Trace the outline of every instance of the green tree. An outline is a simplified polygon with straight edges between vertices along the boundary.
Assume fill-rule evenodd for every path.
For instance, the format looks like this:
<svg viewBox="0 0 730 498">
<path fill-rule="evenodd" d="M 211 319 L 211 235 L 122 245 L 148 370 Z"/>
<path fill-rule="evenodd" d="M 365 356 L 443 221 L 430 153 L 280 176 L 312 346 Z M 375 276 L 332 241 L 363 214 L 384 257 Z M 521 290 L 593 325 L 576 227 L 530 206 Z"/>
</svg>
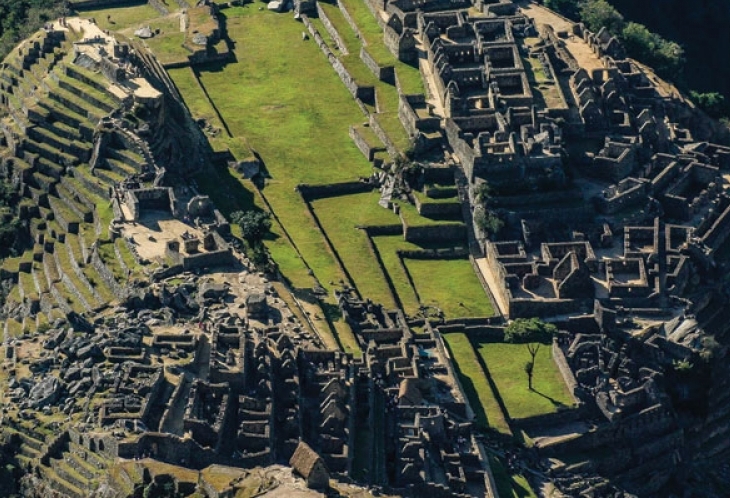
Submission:
<svg viewBox="0 0 730 498">
<path fill-rule="evenodd" d="M 494 189 L 489 183 L 485 181 L 477 185 L 474 190 L 475 194 L 474 196 L 477 203 L 486 206 L 487 204 L 494 194 Z"/>
<path fill-rule="evenodd" d="M 477 206 L 474 213 L 474 220 L 478 228 L 484 232 L 489 236 L 495 236 L 503 228 L 504 222 L 494 213 L 486 209 L 482 206 Z"/>
<path fill-rule="evenodd" d="M 548 8 L 557 12 L 567 17 L 574 19 L 578 17 L 578 12 L 579 4 L 578 0 L 545 0 L 544 4 Z"/>
<path fill-rule="evenodd" d="M 658 49 L 655 35 L 649 31 L 647 27 L 641 24 L 633 22 L 629 22 L 623 29 L 621 33 L 622 42 L 627 51 L 636 59 L 645 61 L 649 59 Z"/>
<path fill-rule="evenodd" d="M 239 225 L 242 231 L 243 238 L 252 243 L 260 242 L 270 230 L 272 225 L 271 217 L 270 213 L 262 211 L 249 210 L 247 211 L 237 211 L 231 214 L 231 220 L 238 225 Z"/>
<path fill-rule="evenodd" d="M 693 101 L 703 110 L 712 117 L 718 118 L 727 113 L 727 109 L 724 96 L 717 92 L 701 93 L 694 91 L 690 91 L 690 95 Z"/>
<path fill-rule="evenodd" d="M 598 32 L 603 26 L 611 33 L 615 35 L 622 31 L 624 24 L 624 18 L 614 7 L 605 0 L 587 0 L 580 5 L 579 11 L 581 19 L 588 29 L 594 32 Z"/>
</svg>

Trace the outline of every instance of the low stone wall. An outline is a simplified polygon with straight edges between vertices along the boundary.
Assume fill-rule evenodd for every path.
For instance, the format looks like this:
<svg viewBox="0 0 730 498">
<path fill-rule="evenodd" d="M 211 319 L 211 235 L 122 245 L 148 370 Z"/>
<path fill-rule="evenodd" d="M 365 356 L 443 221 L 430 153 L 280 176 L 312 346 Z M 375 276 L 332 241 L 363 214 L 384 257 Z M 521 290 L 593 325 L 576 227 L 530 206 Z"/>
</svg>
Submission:
<svg viewBox="0 0 730 498">
<path fill-rule="evenodd" d="M 375 102 L 375 90 L 373 86 L 359 85 L 349 73 L 342 63 L 332 52 L 316 28 L 312 25 L 307 16 L 303 15 L 301 18 L 303 23 L 340 78 L 355 99 L 359 99 L 365 102 Z"/>
<path fill-rule="evenodd" d="M 409 226 L 406 221 L 402 219 L 405 239 L 410 242 L 443 241 L 445 240 L 452 241 L 456 240 L 465 241 L 467 237 L 467 232 L 465 224 L 444 224 L 421 226 Z"/>
<path fill-rule="evenodd" d="M 461 203 L 456 199 L 452 202 L 422 202 L 417 196 L 413 196 L 417 210 L 420 215 L 428 218 L 447 219 L 452 219 L 461 215 L 462 211 Z"/>
<path fill-rule="evenodd" d="M 360 133 L 356 127 L 350 125 L 349 132 L 350 137 L 358 148 L 369 161 L 373 161 L 376 153 L 386 150 L 383 147 L 373 146 L 367 142 L 363 136 Z"/>
<path fill-rule="evenodd" d="M 308 202 L 319 199 L 342 196 L 360 193 L 368 192 L 372 190 L 373 186 L 360 181 L 355 181 L 351 182 L 346 182 L 330 184 L 318 185 L 301 184 L 297 186 L 297 189 L 304 200 Z"/>
<path fill-rule="evenodd" d="M 341 53 L 344 55 L 349 55 L 346 45 L 344 41 L 341 37 L 335 26 L 334 26 L 324 10 L 318 2 L 317 2 L 316 6 L 317 14 L 323 25 Z"/>
<path fill-rule="evenodd" d="M 384 130 L 378 122 L 375 114 L 370 114 L 369 119 L 369 124 L 371 128 L 378 138 L 382 141 L 391 157 L 396 157 L 400 155 L 399 151 L 398 149 Z"/>
<path fill-rule="evenodd" d="M 370 54 L 364 46 L 360 49 L 360 58 L 363 62 L 378 79 L 391 84 L 395 84 L 395 71 L 394 66 L 380 66 Z"/>
<path fill-rule="evenodd" d="M 388 236 L 403 235 L 403 225 L 376 225 L 362 228 L 365 230 L 369 237 L 382 236 Z"/>
<path fill-rule="evenodd" d="M 511 299 L 509 302 L 509 312 L 508 314 L 511 319 L 523 317 L 526 318 L 538 316 L 543 317 L 547 317 L 575 313 L 579 312 L 583 309 L 592 309 L 592 300 L 548 299 L 543 300 L 531 299 Z"/>
<path fill-rule="evenodd" d="M 552 346 L 552 358 L 559 370 L 573 399 L 574 403 L 578 403 L 579 401 L 575 395 L 578 385 L 574 375 L 568 364 L 564 354 L 557 341 L 553 341 Z"/>
<path fill-rule="evenodd" d="M 182 260 L 183 269 L 188 270 L 198 268 L 221 266 L 226 266 L 234 264 L 235 258 L 229 248 L 221 250 L 187 256 L 184 256 Z"/>
<path fill-rule="evenodd" d="M 104 281 L 105 284 L 111 289 L 115 296 L 121 299 L 125 297 L 126 293 L 124 288 L 116 281 L 113 275 L 101 259 L 97 250 L 93 250 L 91 256 L 91 263 Z"/>
</svg>

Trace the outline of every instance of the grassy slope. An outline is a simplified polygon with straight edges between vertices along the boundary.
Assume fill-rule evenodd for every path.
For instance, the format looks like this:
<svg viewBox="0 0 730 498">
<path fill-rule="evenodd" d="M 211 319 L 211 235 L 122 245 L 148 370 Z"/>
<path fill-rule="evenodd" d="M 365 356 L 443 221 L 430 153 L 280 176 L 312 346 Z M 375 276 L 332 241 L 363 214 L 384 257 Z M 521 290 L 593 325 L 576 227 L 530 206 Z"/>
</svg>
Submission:
<svg viewBox="0 0 730 498">
<path fill-rule="evenodd" d="M 537 354 L 533 377 L 533 392 L 528 389 L 524 365 L 529 361 L 530 356 L 525 345 L 494 343 L 480 343 L 476 350 L 483 358 L 491 376 L 498 389 L 510 417 L 516 419 L 554 412 L 560 407 L 572 407 L 572 399 L 558 370 L 551 356 L 551 348 L 545 345 L 541 346 Z"/>
</svg>

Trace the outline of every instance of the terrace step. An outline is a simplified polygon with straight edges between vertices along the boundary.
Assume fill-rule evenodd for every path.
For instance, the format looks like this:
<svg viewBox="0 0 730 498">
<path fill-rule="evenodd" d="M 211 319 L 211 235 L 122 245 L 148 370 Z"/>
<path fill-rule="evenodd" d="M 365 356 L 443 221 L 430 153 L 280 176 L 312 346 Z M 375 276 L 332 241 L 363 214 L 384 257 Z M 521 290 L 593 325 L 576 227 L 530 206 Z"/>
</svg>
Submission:
<svg viewBox="0 0 730 498">
<path fill-rule="evenodd" d="M 45 175 L 58 179 L 64 174 L 65 170 L 66 169 L 62 166 L 50 161 L 44 157 L 39 157 L 36 161 L 36 166 L 39 171 Z"/>
<path fill-rule="evenodd" d="M 35 140 L 31 138 L 25 138 L 22 143 L 24 150 L 34 153 L 49 160 L 50 162 L 62 164 L 68 166 L 76 165 L 80 162 L 78 157 L 74 156 L 55 147 L 51 144 Z"/>
<path fill-rule="evenodd" d="M 96 168 L 94 171 L 94 175 L 105 182 L 106 184 L 110 186 L 118 184 L 124 181 L 127 177 L 127 175 L 121 174 L 115 171 L 111 170 L 107 170 Z"/>
<path fill-rule="evenodd" d="M 50 128 L 39 125 L 28 130 L 28 136 L 34 140 L 50 146 L 72 156 L 76 156 L 81 161 L 87 161 L 90 157 L 92 147 L 88 144 L 74 140 L 69 140 L 53 132 Z"/>
<path fill-rule="evenodd" d="M 45 123 L 44 126 L 55 134 L 68 140 L 72 140 L 83 141 L 82 135 L 78 128 L 72 127 L 60 121 L 54 121 L 49 123 Z"/>
<path fill-rule="evenodd" d="M 56 178 L 51 177 L 37 171 L 32 173 L 31 178 L 31 182 L 36 188 L 40 189 L 44 192 L 48 192 L 52 191 L 53 186 L 60 181 Z"/>
<path fill-rule="evenodd" d="M 40 107 L 46 109 L 54 119 L 67 125 L 81 130 L 85 127 L 91 129 L 93 138 L 93 127 L 90 127 L 88 118 L 60 104 L 56 101 L 49 99 L 42 99 L 39 103 Z"/>
<path fill-rule="evenodd" d="M 83 498 L 87 494 L 75 485 L 69 482 L 60 476 L 58 474 L 52 467 L 42 466 L 39 468 L 41 475 L 51 488 L 58 492 L 73 498 Z"/>
<path fill-rule="evenodd" d="M 78 200 L 77 195 L 62 184 L 56 184 L 56 192 L 59 198 L 86 223 L 90 223 L 93 222 L 93 210 L 89 208 L 84 204 Z"/>
<path fill-rule="evenodd" d="M 108 148 L 106 152 L 110 158 L 116 159 L 138 170 L 142 169 L 146 161 L 144 157 L 138 153 L 131 150 L 126 149 Z"/>
<path fill-rule="evenodd" d="M 96 73 L 81 66 L 71 65 L 64 66 L 64 70 L 67 76 L 76 80 L 80 81 L 86 85 L 93 88 L 99 92 L 106 95 L 110 98 L 118 100 L 115 96 L 108 91 L 108 83 L 107 85 L 104 78 L 100 73 Z"/>
<path fill-rule="evenodd" d="M 68 462 L 63 459 L 50 458 L 50 466 L 55 470 L 58 475 L 63 477 L 66 481 L 83 490 L 89 490 L 92 488 L 90 480 L 84 476 L 71 466 Z"/>
<path fill-rule="evenodd" d="M 88 165 L 83 165 L 73 169 L 72 172 L 73 176 L 82 183 L 85 187 L 96 195 L 108 201 L 110 198 L 109 185 L 92 174 Z"/>
<path fill-rule="evenodd" d="M 98 122 L 105 114 L 92 104 L 82 99 L 78 96 L 59 86 L 52 84 L 48 84 L 49 90 L 49 97 L 56 102 L 91 121 Z"/>
<path fill-rule="evenodd" d="M 71 176 L 64 176 L 61 180 L 61 184 L 69 190 L 75 193 L 78 201 L 90 209 L 108 202 L 101 196 L 90 190 L 83 182 L 76 178 Z"/>
<path fill-rule="evenodd" d="M 49 203 L 54 214 L 54 218 L 58 223 L 64 232 L 73 233 L 78 233 L 79 226 L 83 221 L 83 219 L 71 209 L 62 201 L 57 197 L 49 196 Z"/>
<path fill-rule="evenodd" d="M 76 80 L 66 76 L 56 74 L 58 81 L 59 88 L 63 89 L 82 99 L 90 105 L 97 107 L 107 113 L 113 111 L 115 106 L 111 104 L 108 96 L 103 94 L 91 86 L 87 85 L 82 80 Z"/>
<path fill-rule="evenodd" d="M 106 158 L 106 162 L 109 167 L 111 171 L 123 176 L 132 176 L 139 173 L 139 170 L 133 166 L 119 160 L 111 158 Z"/>
</svg>

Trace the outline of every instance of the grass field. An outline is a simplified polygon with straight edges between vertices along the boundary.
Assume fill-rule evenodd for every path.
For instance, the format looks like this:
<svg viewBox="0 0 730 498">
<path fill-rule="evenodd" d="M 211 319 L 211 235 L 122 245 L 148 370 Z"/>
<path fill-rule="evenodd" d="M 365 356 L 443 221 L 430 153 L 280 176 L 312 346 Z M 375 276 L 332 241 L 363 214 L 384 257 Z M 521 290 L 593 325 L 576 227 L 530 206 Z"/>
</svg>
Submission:
<svg viewBox="0 0 730 498">
<path fill-rule="evenodd" d="M 504 434 L 512 434 L 506 420 L 483 371 L 471 343 L 466 335 L 460 332 L 451 332 L 443 336 L 458 374 L 462 386 L 475 413 L 477 425 L 483 428 L 490 427 Z"/>
<path fill-rule="evenodd" d="M 314 200 L 312 205 L 315 212 L 362 296 L 383 304 L 390 309 L 396 306 L 390 295 L 385 278 L 367 244 L 367 236 L 363 231 L 356 228 L 358 226 L 399 224 L 399 219 L 394 213 L 378 205 L 379 191 Z"/>
<path fill-rule="evenodd" d="M 398 250 L 410 249 L 417 250 L 422 247 L 410 243 L 404 240 L 402 236 L 381 236 L 379 237 L 374 237 L 373 241 L 379 253 L 385 269 L 389 275 L 406 314 L 413 315 L 417 313 L 420 304 L 415 293 L 408 280 L 397 253 Z"/>
<path fill-rule="evenodd" d="M 84 18 L 94 18 L 99 27 L 104 30 L 108 30 L 117 31 L 128 28 L 135 28 L 153 19 L 161 17 L 159 13 L 151 6 L 145 3 L 140 5 L 88 10 L 81 10 L 77 13 Z"/>
<path fill-rule="evenodd" d="M 349 139 L 348 126 L 362 121 L 362 114 L 315 44 L 301 41 L 301 26 L 288 17 L 250 6 L 225 9 L 229 34 L 235 42 L 236 62 L 223 66 L 201 67 L 200 78 L 236 140 L 228 141 L 234 154 L 245 154 L 242 145 L 237 148 L 235 142 L 247 139 L 263 157 L 270 177 L 263 192 L 307 261 L 325 286 L 331 281 L 340 281 L 342 275 L 298 196 L 292 192 L 298 183 L 319 184 L 350 180 L 370 173 L 370 165 Z M 206 106 L 196 101 L 202 97 L 202 92 L 196 92 L 192 97 L 184 96 L 192 109 Z M 284 275 L 288 273 L 290 260 L 278 261 Z"/>
<path fill-rule="evenodd" d="M 533 377 L 533 391 L 528 390 L 527 377 L 524 371 L 524 366 L 531 358 L 524 344 L 484 343 L 477 344 L 476 351 L 483 359 L 504 403 L 509 418 L 518 419 L 554 412 L 561 408 L 572 407 L 573 400 L 567 389 L 560 373 L 551 356 L 551 346 L 541 345 L 536 358 Z"/>
<path fill-rule="evenodd" d="M 437 306 L 443 311 L 447 318 L 464 317 L 489 317 L 495 314 L 490 300 L 485 293 L 468 259 L 439 260 L 428 260 L 406 259 L 405 264 L 413 280 L 414 284 L 423 304 L 430 306 Z"/>
</svg>

